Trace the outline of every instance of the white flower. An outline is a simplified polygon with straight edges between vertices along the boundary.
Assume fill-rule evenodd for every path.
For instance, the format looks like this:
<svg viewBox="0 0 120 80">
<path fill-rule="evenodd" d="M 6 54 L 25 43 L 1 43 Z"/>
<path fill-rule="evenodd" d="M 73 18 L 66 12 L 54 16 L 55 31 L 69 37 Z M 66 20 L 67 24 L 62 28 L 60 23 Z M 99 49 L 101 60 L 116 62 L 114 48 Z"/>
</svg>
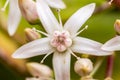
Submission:
<svg viewBox="0 0 120 80">
<path fill-rule="evenodd" d="M 116 51 L 120 50 L 120 36 L 117 36 L 107 41 L 102 47 L 103 50 L 112 51 Z"/>
<path fill-rule="evenodd" d="M 7 0 L 4 7 L 3 6 L 2 10 L 5 10 L 6 6 L 7 8 L 8 3 L 10 3 L 9 6 L 10 4 L 9 9 L 8 22 L 8 32 L 10 36 L 14 35 L 14 34 L 16 31 L 20 22 L 21 18 L 21 12 L 20 11 L 18 1 L 20 0 Z M 65 4 L 61 1 L 63 0 L 44 0 L 48 5 L 54 8 L 58 8 L 62 9 L 66 7 Z"/>
<path fill-rule="evenodd" d="M 101 49 L 102 44 L 92 40 L 85 38 L 76 36 L 80 33 L 78 32 L 77 34 L 77 32 L 79 29 L 91 15 L 93 13 L 95 6 L 95 4 L 93 3 L 86 6 L 80 9 L 72 16 L 68 20 L 62 28 L 62 24 L 59 24 L 55 17 L 46 3 L 42 0 L 37 0 L 36 4 L 37 6 L 38 15 L 47 33 L 41 32 L 42 33 L 47 36 L 44 38 L 40 38 L 42 39 L 35 40 L 29 43 L 24 45 L 15 52 L 12 56 L 12 57 L 17 58 L 27 58 L 39 55 L 46 54 L 47 54 L 44 58 L 43 60 L 49 55 L 52 53 L 54 53 L 53 58 L 53 66 L 55 73 L 55 80 L 70 80 L 70 66 L 71 54 L 75 56 L 73 52 L 78 53 L 88 54 L 92 55 L 101 56 L 110 55 L 111 53 L 112 52 L 108 52 Z"/>
</svg>

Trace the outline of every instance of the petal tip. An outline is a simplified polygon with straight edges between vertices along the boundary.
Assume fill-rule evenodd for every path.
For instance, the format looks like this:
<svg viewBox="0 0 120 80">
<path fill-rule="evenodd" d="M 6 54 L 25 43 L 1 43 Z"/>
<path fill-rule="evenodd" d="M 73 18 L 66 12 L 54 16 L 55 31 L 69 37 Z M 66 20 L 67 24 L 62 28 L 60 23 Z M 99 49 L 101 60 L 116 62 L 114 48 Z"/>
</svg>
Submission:
<svg viewBox="0 0 120 80">
<path fill-rule="evenodd" d="M 13 29 L 8 28 L 8 33 L 11 37 L 12 36 L 15 34 L 15 31 L 11 30 Z"/>
<path fill-rule="evenodd" d="M 12 58 L 18 59 L 22 59 L 27 58 L 23 55 L 19 55 L 15 53 L 13 53 L 12 56 Z"/>
<path fill-rule="evenodd" d="M 94 10 L 96 5 L 95 3 L 90 3 L 92 4 L 87 5 Z"/>
<path fill-rule="evenodd" d="M 17 58 L 17 56 L 13 54 L 12 53 L 12 58 Z"/>
<path fill-rule="evenodd" d="M 65 6 L 64 2 L 60 8 L 61 9 L 65 9 L 66 8 L 66 4 Z"/>
<path fill-rule="evenodd" d="M 96 5 L 96 3 L 92 3 L 89 5 L 94 6 Z"/>
<path fill-rule="evenodd" d="M 89 6 L 94 7 L 96 6 L 96 3 L 92 3 L 88 4 Z"/>
<path fill-rule="evenodd" d="M 19 56 L 13 53 L 12 56 L 12 58 L 19 58 Z"/>
<path fill-rule="evenodd" d="M 7 27 L 8 33 L 11 37 L 12 36 L 15 34 L 16 30 L 17 27 L 12 24 L 11 25 L 8 21 L 8 29 Z"/>
<path fill-rule="evenodd" d="M 47 3 L 50 7 L 60 9 L 65 9 L 66 7 L 65 3 L 61 0 L 57 0 L 49 1 L 51 0 L 46 0 Z"/>
<path fill-rule="evenodd" d="M 66 9 L 66 5 L 64 5 L 59 9 Z"/>
</svg>

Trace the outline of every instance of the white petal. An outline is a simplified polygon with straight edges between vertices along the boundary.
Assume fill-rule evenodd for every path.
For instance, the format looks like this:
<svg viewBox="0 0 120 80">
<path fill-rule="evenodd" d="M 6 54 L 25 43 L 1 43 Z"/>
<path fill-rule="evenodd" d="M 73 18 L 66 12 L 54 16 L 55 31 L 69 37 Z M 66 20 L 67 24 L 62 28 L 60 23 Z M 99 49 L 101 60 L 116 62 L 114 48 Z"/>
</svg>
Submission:
<svg viewBox="0 0 120 80">
<path fill-rule="evenodd" d="M 54 8 L 62 9 L 66 8 L 66 6 L 62 0 L 45 0 L 49 6 L 53 7 Z"/>
<path fill-rule="evenodd" d="M 47 4 L 42 0 L 37 0 L 37 3 L 36 1 L 38 15 L 43 25 L 43 26 L 48 33 L 51 34 L 56 30 L 59 30 L 60 27 L 58 22 L 52 12 Z"/>
<path fill-rule="evenodd" d="M 112 53 L 113 52 L 102 50 L 101 48 L 102 44 L 98 42 L 85 38 L 80 37 L 76 37 L 73 41 L 73 46 L 71 48 L 73 52 L 81 53 L 84 54 L 88 54 L 92 55 L 101 56 L 111 55 Z"/>
<path fill-rule="evenodd" d="M 53 65 L 55 73 L 55 80 L 70 80 L 70 64 L 71 56 L 69 52 L 63 53 L 59 53 L 55 52 L 53 58 Z"/>
<path fill-rule="evenodd" d="M 24 80 L 41 80 L 38 78 L 32 77 L 31 78 L 27 78 Z"/>
<path fill-rule="evenodd" d="M 18 4 L 18 0 L 10 0 L 9 14 L 8 19 L 8 32 L 10 36 L 14 35 L 14 33 L 15 33 L 17 28 L 19 24 L 21 19 L 21 15 Z"/>
<path fill-rule="evenodd" d="M 14 58 L 27 58 L 35 56 L 44 54 L 52 52 L 50 53 L 54 52 L 53 51 L 52 47 L 49 45 L 49 39 L 47 38 L 43 38 L 41 39 L 35 40 L 31 42 L 24 45 L 17 50 L 16 50 L 12 56 Z"/>
<path fill-rule="evenodd" d="M 103 50 L 111 51 L 115 51 L 120 50 L 120 36 L 116 36 L 118 37 L 115 37 L 106 42 L 102 47 Z"/>
<path fill-rule="evenodd" d="M 51 78 L 41 77 L 37 78 L 33 77 L 29 78 L 24 79 L 26 80 L 55 80 Z"/>
<path fill-rule="evenodd" d="M 67 22 L 65 23 L 64 28 L 67 30 L 73 35 L 75 34 L 86 21 L 92 14 L 95 8 L 95 3 L 91 3 L 93 4 L 90 4 L 81 8 L 69 18 Z"/>
</svg>

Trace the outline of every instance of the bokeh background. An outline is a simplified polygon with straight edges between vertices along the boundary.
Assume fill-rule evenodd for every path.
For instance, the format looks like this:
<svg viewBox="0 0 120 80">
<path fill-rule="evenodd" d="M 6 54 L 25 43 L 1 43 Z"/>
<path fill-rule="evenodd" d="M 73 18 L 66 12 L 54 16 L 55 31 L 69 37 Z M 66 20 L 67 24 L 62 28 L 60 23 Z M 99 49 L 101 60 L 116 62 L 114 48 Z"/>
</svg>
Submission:
<svg viewBox="0 0 120 80">
<path fill-rule="evenodd" d="M 44 56 L 44 55 L 31 58 L 22 60 L 14 59 L 11 56 L 12 53 L 19 47 L 26 43 L 27 43 L 24 31 L 25 28 L 30 27 L 34 27 L 38 29 L 42 29 L 42 26 L 36 25 L 30 25 L 23 17 L 22 19 L 15 35 L 11 37 L 8 34 L 6 28 L 7 30 L 7 22 L 9 7 L 6 8 L 8 9 L 4 12 L 0 11 L 0 80 L 24 80 L 26 76 L 30 76 L 26 68 L 26 63 L 31 62 L 35 62 L 33 61 L 39 62 Z M 104 43 L 108 40 L 115 36 L 114 24 L 115 20 L 120 18 L 120 8 L 119 8 L 114 5 L 109 6 L 111 7 L 107 7 L 104 9 L 102 8 L 106 2 L 105 0 L 64 0 L 64 1 L 67 6 L 67 8 L 63 10 L 61 10 L 61 15 L 63 23 L 65 23 L 68 18 L 77 10 L 81 7 L 87 4 L 92 3 L 96 3 L 96 11 L 93 15 L 83 26 L 87 25 L 89 26 L 87 30 L 84 31 L 79 35 L 85 37 Z M 119 80 L 120 78 L 120 52 L 116 52 L 115 57 L 113 71 L 113 76 L 114 80 Z M 102 64 L 94 76 L 94 78 L 96 78 L 100 80 L 103 80 L 105 76 L 106 62 L 106 56 Z M 74 71 L 74 63 L 76 59 L 72 56 L 71 69 L 71 80 L 79 80 L 80 78 Z M 44 63 L 52 68 L 52 55 L 50 55 L 45 61 Z M 0 0 L 0 8 L 2 8 L 6 0 Z M 97 57 L 93 57 L 95 58 L 93 60 L 91 56 L 91 60 L 92 59 L 94 63 Z M 54 9 L 53 10 L 55 13 L 56 17 L 58 17 Z M 80 56 L 82 55 L 77 55 Z"/>
</svg>

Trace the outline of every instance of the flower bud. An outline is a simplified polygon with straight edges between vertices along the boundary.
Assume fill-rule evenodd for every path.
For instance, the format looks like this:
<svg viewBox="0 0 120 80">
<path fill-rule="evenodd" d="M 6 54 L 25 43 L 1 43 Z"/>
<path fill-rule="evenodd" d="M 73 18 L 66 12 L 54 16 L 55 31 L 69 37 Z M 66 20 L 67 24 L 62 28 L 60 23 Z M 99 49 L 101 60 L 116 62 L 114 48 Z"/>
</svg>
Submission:
<svg viewBox="0 0 120 80">
<path fill-rule="evenodd" d="M 120 8 L 120 0 L 108 0 L 109 2 L 113 4 L 117 7 Z"/>
<path fill-rule="evenodd" d="M 83 78 L 82 76 L 80 80 L 96 80 L 98 79 L 94 79 L 90 76 L 83 76 Z"/>
<path fill-rule="evenodd" d="M 41 36 L 41 35 L 32 29 L 28 28 L 26 28 L 25 31 L 25 35 L 27 39 L 27 41 L 32 41 L 40 38 Z"/>
<path fill-rule="evenodd" d="M 48 66 L 41 64 L 33 62 L 32 63 L 28 63 L 27 65 L 28 71 L 35 77 L 39 77 L 37 78 L 41 77 L 44 77 L 49 78 L 53 76 L 53 72 L 52 71 Z"/>
<path fill-rule="evenodd" d="M 42 77 L 38 78 L 34 77 L 29 78 L 29 77 L 24 80 L 55 80 L 51 78 Z"/>
<path fill-rule="evenodd" d="M 38 78 L 32 77 L 34 78 L 27 78 L 24 80 L 41 80 Z"/>
<path fill-rule="evenodd" d="M 86 58 L 82 58 L 78 59 L 75 63 L 74 68 L 75 72 L 81 76 L 85 76 L 90 74 L 89 73 L 93 70 L 93 65 L 91 61 L 92 60 L 90 60 Z"/>
<path fill-rule="evenodd" d="M 115 22 L 114 27 L 117 34 L 118 35 L 120 35 L 120 20 L 118 18 Z"/>
<path fill-rule="evenodd" d="M 39 20 L 36 7 L 36 2 L 35 4 L 34 0 L 19 0 L 19 7 L 23 16 L 28 22 L 32 24 L 36 24 L 39 23 Z"/>
<path fill-rule="evenodd" d="M 110 77 L 108 77 L 103 80 L 114 80 Z"/>
</svg>

